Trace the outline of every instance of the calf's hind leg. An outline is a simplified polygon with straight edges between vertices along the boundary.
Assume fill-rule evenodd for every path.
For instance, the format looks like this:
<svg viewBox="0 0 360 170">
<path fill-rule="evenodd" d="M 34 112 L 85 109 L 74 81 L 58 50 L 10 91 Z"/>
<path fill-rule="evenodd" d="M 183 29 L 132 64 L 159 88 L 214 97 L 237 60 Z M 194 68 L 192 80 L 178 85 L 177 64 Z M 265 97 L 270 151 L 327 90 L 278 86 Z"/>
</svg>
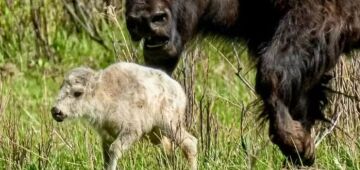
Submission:
<svg viewBox="0 0 360 170">
<path fill-rule="evenodd" d="M 169 158 L 173 155 L 174 151 L 173 148 L 173 144 L 169 139 L 168 137 L 164 136 L 161 132 L 159 128 L 154 128 L 150 134 L 149 133 L 149 138 L 152 144 L 157 145 L 159 145 L 160 144 L 165 155 Z"/>
<path fill-rule="evenodd" d="M 195 137 L 185 130 L 185 128 L 181 125 L 175 124 L 168 128 L 166 128 L 166 135 L 171 139 L 181 148 L 187 159 L 190 167 L 192 170 L 196 170 L 197 168 L 197 140 Z"/>
</svg>

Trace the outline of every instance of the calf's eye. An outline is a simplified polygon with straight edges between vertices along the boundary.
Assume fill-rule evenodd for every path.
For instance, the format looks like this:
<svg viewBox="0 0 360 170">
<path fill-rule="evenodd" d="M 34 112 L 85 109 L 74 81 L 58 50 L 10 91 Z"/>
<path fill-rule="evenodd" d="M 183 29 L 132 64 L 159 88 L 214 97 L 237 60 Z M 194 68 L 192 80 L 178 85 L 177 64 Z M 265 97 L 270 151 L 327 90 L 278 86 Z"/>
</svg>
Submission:
<svg viewBox="0 0 360 170">
<path fill-rule="evenodd" d="M 75 91 L 73 95 L 75 96 L 73 97 L 80 97 L 83 93 L 84 92 L 77 91 L 76 92 Z"/>
</svg>

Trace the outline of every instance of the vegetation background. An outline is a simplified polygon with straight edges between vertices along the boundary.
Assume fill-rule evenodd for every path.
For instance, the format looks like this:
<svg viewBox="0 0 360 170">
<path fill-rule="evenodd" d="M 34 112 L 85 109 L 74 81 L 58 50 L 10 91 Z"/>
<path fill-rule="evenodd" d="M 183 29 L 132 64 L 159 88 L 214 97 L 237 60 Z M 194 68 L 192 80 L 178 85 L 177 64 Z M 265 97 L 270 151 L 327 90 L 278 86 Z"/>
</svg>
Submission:
<svg viewBox="0 0 360 170">
<path fill-rule="evenodd" d="M 98 70 L 118 61 L 130 61 L 142 63 L 141 45 L 132 43 L 124 24 L 122 0 L 0 0 L 0 6 L 0 169 L 102 169 L 102 157 L 100 140 L 96 133 L 80 121 L 70 121 L 60 124 L 51 119 L 50 109 L 65 73 L 72 68 L 80 66 L 88 66 Z M 189 103 L 187 121 L 190 130 L 199 140 L 199 169 L 280 169 L 286 163 L 278 148 L 270 142 L 267 133 L 267 124 L 258 119 L 260 105 L 254 92 L 255 63 L 248 59 L 245 46 L 238 42 L 233 42 L 215 37 L 200 37 L 190 43 L 175 74 L 176 78 L 182 83 L 189 97 Z M 355 57 L 348 59 L 344 57 L 336 69 L 332 72 L 336 77 L 332 82 L 332 100 L 326 111 L 327 115 L 337 126 L 326 124 L 319 124 L 314 133 L 317 142 L 316 163 L 312 168 L 317 169 L 360 169 L 360 125 L 359 114 L 360 78 L 359 73 L 360 59 Z M 178 150 L 173 158 L 164 158 L 158 146 L 154 147 L 148 142 L 139 142 L 118 163 L 125 169 L 186 169 L 186 162 Z"/>
</svg>

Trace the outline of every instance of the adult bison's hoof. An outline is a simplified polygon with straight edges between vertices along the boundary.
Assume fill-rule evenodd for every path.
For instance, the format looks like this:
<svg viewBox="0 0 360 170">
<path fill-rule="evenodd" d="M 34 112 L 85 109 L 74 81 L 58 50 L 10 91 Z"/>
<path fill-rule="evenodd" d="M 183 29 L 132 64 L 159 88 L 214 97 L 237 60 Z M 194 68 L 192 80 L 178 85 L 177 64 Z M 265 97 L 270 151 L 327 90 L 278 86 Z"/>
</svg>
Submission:
<svg viewBox="0 0 360 170">
<path fill-rule="evenodd" d="M 314 141 L 310 133 L 306 131 L 303 127 L 300 122 L 292 120 L 288 120 L 290 121 L 280 126 L 270 126 L 270 135 L 271 141 L 279 147 L 282 152 L 286 157 L 288 161 L 295 165 L 310 166 L 314 163 L 315 159 L 315 152 Z"/>
<path fill-rule="evenodd" d="M 303 139 L 307 141 L 304 141 L 303 146 L 306 146 L 302 149 L 304 150 L 296 150 L 296 148 L 294 148 L 291 149 L 293 150 L 295 149 L 295 152 L 293 151 L 287 151 L 287 152 L 282 150 L 283 154 L 287 157 L 287 161 L 291 163 L 291 164 L 303 166 L 310 166 L 314 164 L 315 160 L 314 147 L 314 143 L 312 138 L 310 137 L 306 139 Z"/>
</svg>

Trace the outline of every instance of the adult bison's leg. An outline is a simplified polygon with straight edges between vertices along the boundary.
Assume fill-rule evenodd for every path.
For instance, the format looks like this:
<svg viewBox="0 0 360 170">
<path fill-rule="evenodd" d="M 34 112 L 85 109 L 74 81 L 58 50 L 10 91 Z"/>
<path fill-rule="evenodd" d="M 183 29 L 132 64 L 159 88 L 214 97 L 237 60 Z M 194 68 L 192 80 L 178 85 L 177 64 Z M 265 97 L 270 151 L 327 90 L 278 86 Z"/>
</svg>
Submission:
<svg viewBox="0 0 360 170">
<path fill-rule="evenodd" d="M 290 84 L 286 84 L 285 82 L 297 81 L 293 79 L 285 79 L 288 75 L 282 75 L 275 72 L 271 73 L 272 69 L 265 72 L 268 69 L 260 68 L 257 77 L 257 90 L 264 102 L 264 113 L 269 119 L 269 135 L 272 142 L 279 146 L 280 149 L 285 156 L 294 163 L 297 164 L 311 165 L 314 161 L 314 143 L 309 129 L 305 128 L 300 120 L 295 120 L 291 112 L 291 102 L 298 99 L 285 97 L 291 92 L 294 87 L 290 86 Z M 306 106 L 306 97 L 301 99 L 305 101 L 304 106 Z M 283 74 L 287 74 L 288 71 L 283 70 Z M 305 116 L 306 114 L 306 109 L 302 111 Z"/>
<path fill-rule="evenodd" d="M 323 105 L 323 99 L 326 99 L 324 89 L 321 84 L 327 82 L 322 79 L 326 78 L 325 73 L 335 66 L 344 47 L 344 41 L 341 35 L 344 22 L 338 17 L 330 12 L 320 12 L 317 7 L 324 7 L 316 1 L 309 1 L 297 6 L 289 11 L 281 20 L 274 36 L 269 45 L 262 54 L 258 66 L 256 89 L 264 103 L 264 113 L 269 119 L 269 131 L 271 139 L 279 147 L 283 154 L 297 164 L 310 165 L 314 163 L 314 141 L 309 133 L 316 119 L 321 119 Z"/>
<path fill-rule="evenodd" d="M 330 77 L 323 75 L 321 80 L 317 83 L 309 90 L 304 90 L 299 94 L 294 93 L 295 97 L 291 97 L 291 101 L 283 101 L 281 98 L 280 100 L 278 91 L 273 95 L 264 98 L 269 102 L 265 102 L 265 111 L 269 115 L 270 125 L 269 132 L 271 140 L 280 147 L 281 151 L 286 155 L 289 160 L 295 164 L 302 165 L 310 165 L 314 163 L 315 149 L 313 138 L 311 136 L 311 130 L 316 120 L 325 120 L 322 110 L 327 103 L 325 88 L 322 86 L 328 82 Z M 285 106 L 285 102 L 289 102 L 289 104 Z M 288 91 L 293 87 L 289 87 Z"/>
<path fill-rule="evenodd" d="M 280 23 L 278 29 L 271 43 L 261 56 L 258 65 L 256 88 L 264 103 L 264 113 L 269 119 L 269 134 L 272 142 L 278 145 L 283 154 L 295 164 L 311 165 L 314 161 L 314 142 L 310 132 L 313 123 L 307 123 L 308 121 L 315 122 L 310 120 L 308 115 L 313 113 L 308 113 L 309 97 L 308 93 L 316 86 L 320 83 L 320 80 L 326 70 L 327 54 L 322 48 L 327 46 L 321 42 L 320 37 L 316 37 L 310 30 L 314 28 L 307 28 L 304 22 L 311 22 L 311 18 L 306 18 L 301 10 L 290 12 Z M 297 16 L 297 13 L 302 17 Z"/>
</svg>

